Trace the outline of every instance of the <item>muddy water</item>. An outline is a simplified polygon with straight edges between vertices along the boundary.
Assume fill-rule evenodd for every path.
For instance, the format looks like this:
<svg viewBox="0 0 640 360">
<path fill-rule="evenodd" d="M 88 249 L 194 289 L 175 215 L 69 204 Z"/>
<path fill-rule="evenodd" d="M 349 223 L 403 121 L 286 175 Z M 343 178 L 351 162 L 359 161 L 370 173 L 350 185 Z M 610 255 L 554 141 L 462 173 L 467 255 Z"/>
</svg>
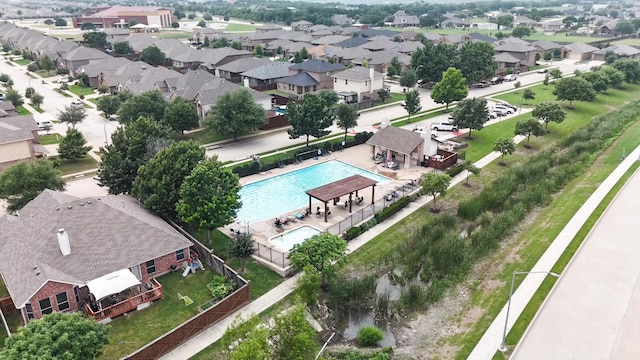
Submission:
<svg viewBox="0 0 640 360">
<path fill-rule="evenodd" d="M 383 347 L 388 346 L 395 347 L 396 343 L 395 337 L 391 331 L 388 323 L 384 322 L 375 322 L 372 311 L 368 310 L 359 311 L 357 310 L 352 310 L 347 313 L 348 321 L 347 326 L 343 333 L 343 337 L 347 340 L 355 340 L 360 329 L 365 326 L 369 325 L 376 326 L 384 332 L 384 338 L 380 341 L 379 345 Z"/>
</svg>

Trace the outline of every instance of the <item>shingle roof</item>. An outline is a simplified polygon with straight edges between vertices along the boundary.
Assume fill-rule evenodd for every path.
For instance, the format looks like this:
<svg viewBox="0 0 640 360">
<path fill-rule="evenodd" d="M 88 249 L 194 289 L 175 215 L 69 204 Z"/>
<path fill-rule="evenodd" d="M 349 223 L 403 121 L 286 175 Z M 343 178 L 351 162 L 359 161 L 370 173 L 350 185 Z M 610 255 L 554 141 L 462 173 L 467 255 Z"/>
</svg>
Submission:
<svg viewBox="0 0 640 360">
<path fill-rule="evenodd" d="M 6 116 L 0 118 L 0 144 L 3 144 L 34 139 L 32 131 L 39 130 L 32 115 L 25 115 L 23 116 Z"/>
<path fill-rule="evenodd" d="M 473 32 L 468 34 L 468 36 L 471 38 L 479 41 L 492 43 L 496 41 L 498 39 L 493 37 L 479 33 L 475 32 Z"/>
<path fill-rule="evenodd" d="M 346 68 L 343 64 L 333 64 L 325 62 L 320 60 L 311 59 L 304 62 L 293 65 L 289 68 L 293 70 L 298 70 L 302 71 L 319 73 L 326 72 L 331 72 L 338 71 L 342 70 Z"/>
<path fill-rule="evenodd" d="M 360 81 L 369 80 L 371 76 L 370 72 L 373 68 L 364 68 L 360 66 L 357 66 L 350 69 L 345 70 L 334 74 L 332 77 L 341 79 L 356 80 Z M 384 77 L 384 75 L 380 73 L 374 71 L 374 79 L 379 79 Z"/>
<path fill-rule="evenodd" d="M 557 43 L 549 41 L 543 40 L 539 40 L 541 41 L 535 41 L 531 43 L 532 46 L 536 46 L 541 48 L 543 50 L 551 50 L 557 48 L 562 48 L 563 46 Z"/>
<path fill-rule="evenodd" d="M 517 63 L 521 62 L 521 60 L 507 52 L 503 52 L 505 53 L 500 53 L 493 56 L 493 59 L 498 62 L 509 63 Z"/>
<path fill-rule="evenodd" d="M 370 50 L 374 51 L 385 50 L 398 49 L 401 47 L 401 43 L 397 43 L 391 40 L 375 40 L 364 44 L 360 46 L 361 48 Z"/>
<path fill-rule="evenodd" d="M 613 45 L 594 52 L 597 54 L 605 54 L 609 52 L 612 52 L 620 56 L 632 56 L 637 54 L 640 53 L 640 50 L 634 47 L 627 45 L 623 44 L 619 44 L 617 45 Z"/>
<path fill-rule="evenodd" d="M 397 57 L 400 63 L 404 65 L 410 65 L 411 57 L 405 54 L 400 53 L 396 51 L 390 50 L 383 50 L 381 51 L 375 51 L 370 54 L 371 57 L 369 61 L 369 65 L 388 64 L 394 58 L 392 57 Z"/>
<path fill-rule="evenodd" d="M 345 40 L 349 39 L 349 37 L 344 35 L 329 35 L 327 36 L 321 37 L 311 41 L 312 44 L 321 45 L 330 45 L 338 43 Z"/>
<path fill-rule="evenodd" d="M 288 63 L 280 62 L 275 62 L 262 65 L 241 73 L 241 75 L 247 77 L 261 80 L 276 79 L 289 76 L 289 67 L 292 66 Z"/>
<path fill-rule="evenodd" d="M 109 55 L 98 50 L 91 48 L 80 46 L 66 53 L 63 57 L 65 60 L 72 61 L 84 60 L 99 59 L 103 59 L 112 58 Z"/>
<path fill-rule="evenodd" d="M 582 53 L 586 53 L 593 52 L 599 50 L 599 49 L 586 43 L 576 42 L 577 43 L 572 43 L 564 46 L 567 50 L 571 52 Z"/>
<path fill-rule="evenodd" d="M 526 45 L 514 43 L 505 43 L 507 44 L 494 45 L 494 49 L 499 52 L 516 52 L 521 53 L 525 52 L 536 51 L 536 48 L 530 45 Z"/>
<path fill-rule="evenodd" d="M 364 44 L 368 42 L 369 41 L 365 38 L 361 37 L 357 36 L 359 37 L 349 37 L 349 38 L 339 42 L 332 44 L 336 46 L 348 48 L 357 47 Z"/>
<path fill-rule="evenodd" d="M 126 195 L 82 199 L 50 190 L 45 190 L 20 210 L 20 216 L 4 215 L 4 221 L 0 221 L 0 271 L 16 307 L 21 308 L 47 281 L 58 281 L 81 285 L 111 272 L 131 267 L 190 246 L 190 242 L 164 221 L 141 207 L 136 199 Z M 63 256 L 58 244 L 57 229 L 65 228 L 69 237 L 71 254 Z"/>
<path fill-rule="evenodd" d="M 247 71 L 257 67 L 272 62 L 267 58 L 241 58 L 217 67 L 221 71 L 227 71 L 233 73 L 239 73 Z"/>
<path fill-rule="evenodd" d="M 367 144 L 381 147 L 403 154 L 409 154 L 419 146 L 424 140 L 419 133 L 401 128 L 394 127 L 389 125 L 378 130 L 366 143 Z"/>
<path fill-rule="evenodd" d="M 243 87 L 227 80 L 215 77 L 215 78 L 203 85 L 203 86 L 198 92 L 202 98 L 200 100 L 203 105 L 213 105 L 217 101 L 218 97 L 225 93 L 235 91 Z M 254 100 L 258 101 L 272 98 L 270 96 L 261 92 L 249 89 Z"/>
<path fill-rule="evenodd" d="M 289 84 L 297 86 L 310 86 L 319 85 L 320 83 L 310 75 L 306 71 L 298 74 L 279 79 L 277 82 L 280 83 Z"/>
</svg>

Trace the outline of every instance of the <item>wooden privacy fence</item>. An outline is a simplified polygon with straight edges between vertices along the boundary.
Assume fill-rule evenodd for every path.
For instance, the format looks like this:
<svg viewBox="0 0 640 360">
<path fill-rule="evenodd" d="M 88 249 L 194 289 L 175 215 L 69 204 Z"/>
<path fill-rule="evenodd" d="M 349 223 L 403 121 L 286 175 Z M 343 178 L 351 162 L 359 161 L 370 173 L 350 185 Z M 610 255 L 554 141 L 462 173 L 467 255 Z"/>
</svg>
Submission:
<svg viewBox="0 0 640 360">
<path fill-rule="evenodd" d="M 0 298 L 0 310 L 4 313 L 6 314 L 16 310 L 16 308 L 11 298 L 12 297 L 7 296 L 9 297 Z"/>
</svg>

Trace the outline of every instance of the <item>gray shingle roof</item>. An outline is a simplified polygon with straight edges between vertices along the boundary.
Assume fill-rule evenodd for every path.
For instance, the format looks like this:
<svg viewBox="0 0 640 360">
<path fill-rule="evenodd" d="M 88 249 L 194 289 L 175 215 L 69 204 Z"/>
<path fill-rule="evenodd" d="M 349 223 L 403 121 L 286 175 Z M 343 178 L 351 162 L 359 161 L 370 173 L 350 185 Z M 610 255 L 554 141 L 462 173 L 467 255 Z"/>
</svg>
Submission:
<svg viewBox="0 0 640 360">
<path fill-rule="evenodd" d="M 275 62 L 262 65 L 244 72 L 240 74 L 246 77 L 253 78 L 261 80 L 276 79 L 289 76 L 289 68 L 292 64 L 281 62 Z"/>
<path fill-rule="evenodd" d="M 498 62 L 509 63 L 517 63 L 521 62 L 521 60 L 507 52 L 503 52 L 505 53 L 500 53 L 493 56 L 493 59 Z"/>
<path fill-rule="evenodd" d="M 217 67 L 221 71 L 227 71 L 231 73 L 241 73 L 271 62 L 268 58 L 241 58 Z"/>
<path fill-rule="evenodd" d="M 220 96 L 225 93 L 235 91 L 243 87 L 227 80 L 215 77 L 215 79 L 207 82 L 198 92 L 202 98 L 200 100 L 203 105 L 214 105 L 218 98 Z M 254 100 L 258 101 L 272 98 L 270 96 L 261 92 L 249 89 Z"/>
<path fill-rule="evenodd" d="M 609 52 L 612 52 L 620 56 L 632 56 L 640 53 L 640 50 L 634 47 L 628 45 L 622 44 L 617 44 L 595 51 L 596 54 L 605 54 Z"/>
<path fill-rule="evenodd" d="M 347 39 L 333 44 L 335 46 L 348 48 L 357 47 L 364 44 L 368 42 L 366 38 L 360 37 L 351 37 Z"/>
<path fill-rule="evenodd" d="M 397 43 L 392 41 L 393 40 L 373 40 L 375 41 L 370 41 L 360 46 L 362 48 L 374 51 L 379 50 L 385 50 L 398 49 L 401 47 L 401 43 Z"/>
<path fill-rule="evenodd" d="M 289 84 L 297 86 L 310 86 L 319 85 L 319 82 L 306 72 L 303 72 L 298 74 L 279 79 L 277 82 L 280 83 Z"/>
<path fill-rule="evenodd" d="M 599 50 L 599 49 L 586 43 L 576 42 L 577 43 L 572 43 L 564 46 L 567 50 L 571 52 L 582 53 L 588 53 L 593 52 Z"/>
<path fill-rule="evenodd" d="M 424 140 L 419 133 L 401 128 L 394 127 L 389 125 L 379 130 L 365 143 L 381 147 L 403 154 L 409 154 L 419 146 Z"/>
<path fill-rule="evenodd" d="M 164 221 L 141 207 L 134 198 L 124 195 L 80 199 L 66 194 L 45 190 L 21 210 L 19 217 L 7 215 L 0 219 L 0 271 L 16 307 L 23 307 L 38 289 L 49 281 L 57 281 L 81 285 L 106 274 L 131 267 L 190 246 L 190 242 Z M 63 228 L 68 234 L 72 253 L 63 257 L 58 244 L 57 230 Z"/>
<path fill-rule="evenodd" d="M 343 70 L 346 68 L 344 64 L 333 64 L 329 63 L 319 60 L 311 59 L 304 62 L 292 65 L 289 69 L 317 73 L 338 71 Z"/>
<path fill-rule="evenodd" d="M 344 35 L 327 35 L 329 36 L 324 36 L 316 39 L 311 42 L 312 44 L 321 45 L 330 45 L 338 43 L 345 40 L 349 39 L 349 37 Z"/>
<path fill-rule="evenodd" d="M 23 116 L 6 116 L 0 118 L 0 144 L 3 144 L 34 139 L 32 131 L 35 130 L 39 130 L 32 115 L 25 115 Z"/>
<path fill-rule="evenodd" d="M 104 59 L 111 58 L 111 56 L 98 50 L 91 48 L 80 46 L 66 53 L 63 57 L 65 60 L 72 61 L 85 60 L 100 59 Z"/>
<path fill-rule="evenodd" d="M 563 46 L 557 43 L 549 41 L 543 40 L 539 40 L 541 41 L 535 41 L 531 43 L 532 46 L 536 46 L 539 47 L 544 50 L 551 50 L 557 48 L 562 48 Z"/>
<path fill-rule="evenodd" d="M 357 80 L 359 81 L 370 80 L 370 72 L 372 68 L 364 68 L 360 66 L 357 66 L 350 69 L 345 70 L 334 74 L 332 77 L 340 79 Z M 374 71 L 374 79 L 379 79 L 384 77 L 384 75 L 380 73 Z"/>
</svg>

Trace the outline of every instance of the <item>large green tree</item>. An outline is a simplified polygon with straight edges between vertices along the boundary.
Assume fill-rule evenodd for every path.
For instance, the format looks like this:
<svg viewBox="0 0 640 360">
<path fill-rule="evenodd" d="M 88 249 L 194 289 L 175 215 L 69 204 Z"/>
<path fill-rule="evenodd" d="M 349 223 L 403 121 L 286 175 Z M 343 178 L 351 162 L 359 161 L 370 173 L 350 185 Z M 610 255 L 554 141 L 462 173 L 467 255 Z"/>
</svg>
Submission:
<svg viewBox="0 0 640 360">
<path fill-rule="evenodd" d="M 493 151 L 500 152 L 501 154 L 501 159 L 500 164 L 505 166 L 504 160 L 504 156 L 508 154 L 512 154 L 516 150 L 515 143 L 512 138 L 500 138 L 495 141 L 493 148 Z"/>
<path fill-rule="evenodd" d="M 497 64 L 493 58 L 495 51 L 492 45 L 486 42 L 474 42 L 468 41 L 459 50 L 459 64 L 458 68 L 468 84 L 475 83 L 483 79 L 494 76 L 497 69 Z"/>
<path fill-rule="evenodd" d="M 133 182 L 137 174 L 139 167 L 146 163 L 156 154 L 159 147 L 169 144 L 171 137 L 170 129 L 148 117 L 140 117 L 124 127 L 118 128 L 111 136 L 112 143 L 105 147 L 98 173 L 99 185 L 108 187 L 109 194 L 131 193 Z"/>
<path fill-rule="evenodd" d="M 105 117 L 109 118 L 117 113 L 122 103 L 119 97 L 114 95 L 106 95 L 108 96 L 103 96 L 98 99 L 97 109 L 103 112 Z"/>
<path fill-rule="evenodd" d="M 108 342 L 108 327 L 84 316 L 80 312 L 68 313 L 55 312 L 31 321 L 24 327 L 20 327 L 17 332 L 5 340 L 6 347 L 0 351 L 0 358 L 7 360 L 42 360 L 46 359 L 59 360 L 84 359 L 94 359 L 102 354 L 102 349 Z"/>
<path fill-rule="evenodd" d="M 537 119 L 545 122 L 545 129 L 547 129 L 549 122 L 553 122 L 560 123 L 564 121 L 566 117 L 566 114 L 557 103 L 546 103 L 541 103 L 537 105 L 532 112 L 532 116 Z"/>
<path fill-rule="evenodd" d="M 437 103 L 446 103 L 446 111 L 448 111 L 449 104 L 455 101 L 460 101 L 467 97 L 468 93 L 468 87 L 466 84 L 466 80 L 462 75 L 461 71 L 452 67 L 446 70 L 442 75 L 442 80 L 435 84 L 432 90 L 431 95 L 432 99 Z"/>
<path fill-rule="evenodd" d="M 481 130 L 486 122 L 488 118 L 487 101 L 483 98 L 468 98 L 459 102 L 452 114 L 454 124 L 458 126 L 458 129 L 469 128 L 468 136 L 470 139 L 472 130 Z"/>
<path fill-rule="evenodd" d="M 264 124 L 268 121 L 263 108 L 255 102 L 249 90 L 242 88 L 235 91 L 222 94 L 217 100 L 212 110 L 207 116 L 205 120 L 205 126 L 215 132 L 227 135 L 233 135 L 234 141 L 237 141 L 240 134 L 253 131 Z"/>
<path fill-rule="evenodd" d="M 514 28 L 512 31 L 511 36 L 519 38 L 527 37 L 531 35 L 531 31 L 528 27 L 521 26 Z"/>
<path fill-rule="evenodd" d="M 289 102 L 287 109 L 287 117 L 292 128 L 287 131 L 291 139 L 296 139 L 302 136 L 306 136 L 306 146 L 309 147 L 309 137 L 319 138 L 331 133 L 326 129 L 333 124 L 334 114 L 330 109 L 333 104 L 322 97 L 314 94 L 307 94 L 301 99 L 294 102 Z"/>
<path fill-rule="evenodd" d="M 402 70 L 402 66 L 397 57 L 398 56 L 394 56 L 391 60 L 387 68 L 387 75 L 391 77 L 396 76 L 401 74 Z"/>
<path fill-rule="evenodd" d="M 582 77 L 589 83 L 590 83 L 594 90 L 598 93 L 605 93 L 609 87 L 609 81 L 605 73 L 600 71 L 592 71 L 588 72 L 585 72 L 578 75 Z"/>
<path fill-rule="evenodd" d="M 34 163 L 20 162 L 9 167 L 0 173 L 0 199 L 5 199 L 8 204 L 7 211 L 14 212 L 20 209 L 44 190 L 47 189 L 63 191 L 66 183 L 62 180 L 60 171 L 55 169 L 51 161 L 44 159 L 38 159 Z"/>
<path fill-rule="evenodd" d="M 413 88 L 415 85 L 418 79 L 416 72 L 412 69 L 406 69 L 402 74 L 399 82 L 402 87 L 409 88 Z"/>
<path fill-rule="evenodd" d="M 433 205 L 432 211 L 437 212 L 439 211 L 437 207 L 436 198 L 438 194 L 444 196 L 449 186 L 451 181 L 451 177 L 447 174 L 435 173 L 436 172 L 431 172 L 424 175 L 421 181 L 421 186 L 422 192 L 433 197 Z"/>
<path fill-rule="evenodd" d="M 626 82 L 631 83 L 636 83 L 640 82 L 640 60 L 638 59 L 625 58 L 616 60 L 612 65 L 614 68 L 622 72 L 625 76 Z"/>
<path fill-rule="evenodd" d="M 152 91 L 134 96 L 122 103 L 117 113 L 118 115 L 118 121 L 124 124 L 128 124 L 142 116 L 146 116 L 151 118 L 158 122 L 161 122 L 164 116 L 165 109 L 168 104 L 163 95 L 158 91 Z"/>
<path fill-rule="evenodd" d="M 41 70 L 46 71 L 48 73 L 56 67 L 53 61 L 49 56 L 45 54 L 38 58 L 37 62 L 38 66 Z"/>
<path fill-rule="evenodd" d="M 58 149 L 60 158 L 75 161 L 82 159 L 86 156 L 88 152 L 93 147 L 89 146 L 86 146 L 87 142 L 81 132 L 74 128 L 68 128 L 66 135 L 62 140 L 59 145 Z"/>
<path fill-rule="evenodd" d="M 410 122 L 411 116 L 417 113 L 422 109 L 420 97 L 418 90 L 413 90 L 405 93 L 405 98 L 404 107 L 408 114 L 407 122 Z"/>
<path fill-rule="evenodd" d="M 571 109 L 573 101 L 592 101 L 596 98 L 596 93 L 592 85 L 582 77 L 574 76 L 573 77 L 563 78 L 556 83 L 553 93 L 556 96 L 557 100 L 565 100 L 569 101 L 569 106 Z"/>
<path fill-rule="evenodd" d="M 455 44 L 448 44 L 440 43 L 435 45 L 428 41 L 423 48 L 417 50 L 413 53 L 410 65 L 412 69 L 416 69 L 418 78 L 428 82 L 439 82 L 442 78 L 443 73 L 450 67 L 458 68 L 458 46 Z"/>
<path fill-rule="evenodd" d="M 10 88 L 6 91 L 6 94 L 4 98 L 5 100 L 11 102 L 13 106 L 17 108 L 18 107 L 23 105 L 24 103 L 24 99 L 22 95 L 15 90 Z"/>
<path fill-rule="evenodd" d="M 184 130 L 190 130 L 198 126 L 199 118 L 197 110 L 193 104 L 188 99 L 180 97 L 177 97 L 168 104 L 165 109 L 162 121 L 165 125 L 178 132 L 184 132 Z"/>
<path fill-rule="evenodd" d="M 83 106 L 65 106 L 63 110 L 59 111 L 58 116 L 58 122 L 65 123 L 69 125 L 73 128 L 75 128 L 77 124 L 81 123 L 87 116 L 87 112 Z"/>
<path fill-rule="evenodd" d="M 529 147 L 530 138 L 532 135 L 537 137 L 544 135 L 545 131 L 537 118 L 529 118 L 529 119 L 518 121 L 515 128 L 515 135 L 522 135 L 527 136 L 527 142 L 525 146 Z"/>
<path fill-rule="evenodd" d="M 357 126 L 358 113 L 356 108 L 348 104 L 339 104 L 336 109 L 337 126 L 345 131 L 344 136 L 344 141 L 347 141 L 348 129 L 353 128 Z"/>
<path fill-rule="evenodd" d="M 156 66 L 164 62 L 165 60 L 165 55 L 158 47 L 154 45 L 155 46 L 150 46 L 142 50 L 140 56 L 140 60 L 145 62 L 151 65 Z"/>
<path fill-rule="evenodd" d="M 177 205 L 180 199 L 180 188 L 186 177 L 190 175 L 195 166 L 205 159 L 205 150 L 196 143 L 191 141 L 180 141 L 157 153 L 149 162 L 141 166 L 133 183 L 132 195 L 141 201 L 144 206 L 158 215 L 165 216 L 175 219 L 177 214 Z"/>
<path fill-rule="evenodd" d="M 121 55 L 125 55 L 130 54 L 134 52 L 133 48 L 130 45 L 128 41 L 120 41 L 122 42 L 117 42 L 113 44 L 113 49 L 115 53 Z"/>
<path fill-rule="evenodd" d="M 107 34 L 104 32 L 88 32 L 83 34 L 84 43 L 89 47 L 100 48 L 105 48 L 108 43 L 107 38 Z"/>
<path fill-rule="evenodd" d="M 625 35 L 631 34 L 635 32 L 636 32 L 636 28 L 634 24 L 630 21 L 626 20 L 621 20 L 616 23 L 616 24 L 613 30 L 616 34 Z"/>
<path fill-rule="evenodd" d="M 240 187 L 237 175 L 233 173 L 214 157 L 197 164 L 191 173 L 186 176 L 179 190 L 179 200 L 176 208 L 179 219 L 196 228 L 207 230 L 207 241 L 210 241 L 210 230 L 229 224 L 233 221 L 241 205 L 239 194 Z"/>
<path fill-rule="evenodd" d="M 324 233 L 313 236 L 302 243 L 296 244 L 289 254 L 289 259 L 293 267 L 298 271 L 302 271 L 306 265 L 313 265 L 319 273 L 322 274 L 322 281 L 325 285 L 327 277 L 333 275 L 335 266 L 345 261 L 346 257 L 347 244 L 345 240 L 335 235 L 328 233 Z"/>
<path fill-rule="evenodd" d="M 608 66 L 602 68 L 597 71 L 602 74 L 603 74 L 607 81 L 609 87 L 614 88 L 618 88 L 622 87 L 622 84 L 625 80 L 625 75 L 619 70 L 612 67 Z"/>
</svg>

